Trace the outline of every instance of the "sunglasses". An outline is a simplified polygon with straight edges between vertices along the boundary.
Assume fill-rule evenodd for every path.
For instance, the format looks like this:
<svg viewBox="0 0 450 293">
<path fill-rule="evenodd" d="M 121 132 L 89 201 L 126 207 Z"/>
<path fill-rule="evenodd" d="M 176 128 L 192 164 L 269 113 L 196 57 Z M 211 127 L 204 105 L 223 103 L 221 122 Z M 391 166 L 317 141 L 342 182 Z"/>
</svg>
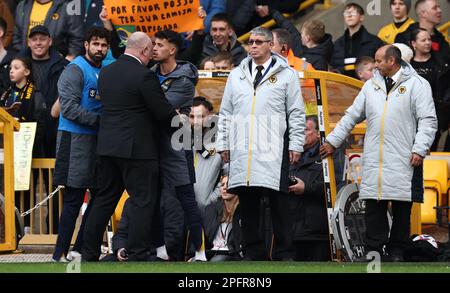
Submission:
<svg viewBox="0 0 450 293">
<path fill-rule="evenodd" d="M 269 40 L 255 40 L 249 39 L 247 43 L 249 46 L 253 45 L 254 42 L 257 46 L 263 45 L 262 44 L 265 42 L 272 42 Z"/>
</svg>

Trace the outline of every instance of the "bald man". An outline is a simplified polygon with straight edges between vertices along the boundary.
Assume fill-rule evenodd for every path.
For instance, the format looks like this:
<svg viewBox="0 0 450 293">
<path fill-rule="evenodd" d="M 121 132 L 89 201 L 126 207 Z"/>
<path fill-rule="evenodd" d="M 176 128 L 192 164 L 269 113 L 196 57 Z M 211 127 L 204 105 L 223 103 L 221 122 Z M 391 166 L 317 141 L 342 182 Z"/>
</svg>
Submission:
<svg viewBox="0 0 450 293">
<path fill-rule="evenodd" d="M 98 261 L 101 243 L 106 226 L 125 188 L 129 194 L 128 257 L 128 261 L 147 261 L 150 250 L 150 229 L 154 212 L 159 203 L 157 186 L 159 181 L 159 155 L 158 148 L 159 138 L 158 131 L 169 131 L 170 123 L 173 117 L 177 114 L 165 97 L 155 73 L 145 68 L 152 56 L 153 43 L 147 35 L 141 32 L 137 32 L 132 34 L 128 40 L 125 52 L 116 62 L 102 69 L 99 75 L 98 88 L 103 108 L 98 135 L 98 145 L 97 150 L 99 157 L 99 191 L 93 202 L 91 213 L 86 223 L 82 253 L 83 261 Z"/>
<path fill-rule="evenodd" d="M 366 206 L 365 216 L 366 236 L 365 242 L 367 251 L 376 251 L 388 261 L 404 261 L 403 252 L 408 247 L 410 231 L 410 217 L 412 202 L 423 202 L 423 176 L 422 163 L 433 142 L 437 128 L 437 119 L 430 85 L 425 79 L 419 76 L 409 63 L 402 61 L 400 49 L 392 45 L 382 47 L 376 52 L 374 76 L 366 82 L 358 95 L 320 149 L 321 156 L 325 157 L 333 153 L 336 148 L 340 147 L 355 125 L 365 120 L 367 124 L 363 156 L 362 181 L 360 187 L 359 198 L 365 200 Z M 393 217 L 391 230 L 389 231 L 387 212 L 388 202 L 391 202 Z"/>
</svg>

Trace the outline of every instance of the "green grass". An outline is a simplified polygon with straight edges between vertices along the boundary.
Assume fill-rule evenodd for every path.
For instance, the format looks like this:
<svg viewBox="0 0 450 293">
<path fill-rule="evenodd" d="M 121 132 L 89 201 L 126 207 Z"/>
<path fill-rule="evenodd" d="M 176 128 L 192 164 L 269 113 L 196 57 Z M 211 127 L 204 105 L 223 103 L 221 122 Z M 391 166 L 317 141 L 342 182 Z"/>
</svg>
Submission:
<svg viewBox="0 0 450 293">
<path fill-rule="evenodd" d="M 225 263 L 119 263 L 81 263 L 81 273 L 367 273 L 367 264 L 359 263 L 312 263 L 290 262 L 229 262 Z M 403 263 L 399 264 L 389 263 L 381 263 L 381 273 L 450 273 L 450 263 Z M 57 263 L 4 263 L 0 265 L 0 273 L 65 273 L 67 268 L 67 264 Z"/>
</svg>

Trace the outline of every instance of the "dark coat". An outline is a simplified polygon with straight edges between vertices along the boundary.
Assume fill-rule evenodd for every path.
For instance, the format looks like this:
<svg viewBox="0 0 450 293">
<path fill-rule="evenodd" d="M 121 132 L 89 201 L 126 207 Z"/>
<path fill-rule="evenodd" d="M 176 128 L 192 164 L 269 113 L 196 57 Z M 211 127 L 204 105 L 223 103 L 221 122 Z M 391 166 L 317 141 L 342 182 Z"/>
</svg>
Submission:
<svg viewBox="0 0 450 293">
<path fill-rule="evenodd" d="M 61 56 L 54 48 L 50 48 L 50 58 L 48 66 L 48 70 L 46 75 L 37 77 L 37 70 L 33 70 L 34 78 L 37 81 L 36 84 L 45 100 L 47 111 L 46 132 L 44 140 L 45 142 L 45 151 L 47 157 L 55 157 L 56 153 L 56 142 L 58 123 L 58 119 L 51 117 L 50 112 L 52 107 L 59 95 L 58 93 L 57 84 L 60 76 L 65 68 L 69 63 L 69 61 Z M 30 47 L 25 49 L 17 55 L 31 57 L 32 58 Z"/>
<path fill-rule="evenodd" d="M 319 70 L 328 71 L 328 67 L 333 53 L 334 46 L 332 40 L 332 36 L 329 34 L 325 34 L 324 38 L 317 46 L 312 48 L 302 47 L 301 56 L 305 58 L 307 62 L 311 63 L 315 70 Z"/>
<path fill-rule="evenodd" d="M 68 9 L 69 1 L 61 0 L 53 0 L 53 4 L 46 17 L 44 24 L 48 29 L 53 41 L 53 46 L 64 56 L 68 55 L 68 54 L 76 56 L 82 54 L 84 51 L 83 43 L 84 37 L 83 21 L 81 15 L 69 15 L 71 10 Z M 28 34 L 28 30 L 31 12 L 34 0 L 24 0 L 18 4 L 15 16 L 15 24 L 13 40 L 13 47 L 16 51 L 20 51 L 27 47 Z"/>
<path fill-rule="evenodd" d="M 438 44 L 437 46 L 435 45 L 432 46 L 432 50 L 435 54 L 439 56 L 440 59 L 447 63 L 450 63 L 450 47 L 444 36 L 435 28 L 434 33 L 431 37 L 433 43 Z M 411 39 L 413 31 L 419 28 L 419 23 L 417 22 L 412 24 L 403 32 L 397 35 L 395 39 L 395 43 L 402 43 L 411 46 Z"/>
<path fill-rule="evenodd" d="M 248 25 L 252 18 L 255 11 L 255 0 L 226 0 L 226 10 L 228 13 L 230 20 L 237 35 L 240 35 L 246 32 Z"/>
<path fill-rule="evenodd" d="M 15 111 L 15 113 L 10 113 L 14 117 L 18 118 L 20 122 L 37 122 L 35 137 L 33 148 L 33 158 L 41 158 L 45 157 L 44 148 L 44 140 L 46 125 L 46 105 L 43 97 L 41 93 L 37 87 L 34 87 L 30 98 L 30 102 L 28 103 L 22 101 L 22 105 L 19 110 Z M 12 88 L 8 88 L 3 94 L 0 102 L 2 107 L 9 107 L 13 102 L 10 93 Z"/>
<path fill-rule="evenodd" d="M 291 173 L 300 179 L 305 183 L 305 191 L 303 195 L 291 194 L 298 198 L 297 206 L 296 219 L 294 226 L 294 241 L 319 240 L 324 240 L 328 239 L 328 225 L 326 205 L 324 191 L 324 183 L 322 166 L 319 151 L 319 144 L 317 143 L 314 147 L 302 154 L 301 162 L 291 167 Z"/>
<path fill-rule="evenodd" d="M 7 51 L 7 55 L 4 58 L 0 63 L 0 97 L 3 93 L 3 92 L 7 90 L 11 84 L 9 75 L 10 71 L 10 64 L 15 54 L 11 51 Z"/>
<path fill-rule="evenodd" d="M 209 251 L 213 246 L 213 241 L 216 235 L 220 225 L 224 207 L 222 200 L 223 199 L 219 199 L 213 202 L 206 206 L 204 220 L 204 225 L 206 240 L 206 247 Z M 236 208 L 232 221 L 232 228 L 228 237 L 227 242 L 228 247 L 231 255 L 238 255 L 241 251 L 241 242 L 240 211 L 239 204 Z"/>
<path fill-rule="evenodd" d="M 180 186 L 189 184 L 195 182 L 195 175 L 192 150 L 176 150 L 172 147 L 171 138 L 171 133 L 163 131 L 160 136 L 161 144 L 160 148 L 161 160 L 161 169 L 164 179 L 165 184 Z M 190 63 L 182 61 L 177 61 L 177 68 L 166 76 L 165 79 L 161 84 L 162 89 L 168 101 L 175 109 L 179 109 L 180 113 L 187 115 L 190 113 L 195 91 L 195 84 L 197 83 L 198 75 L 196 67 Z M 159 68 L 157 64 L 151 69 L 158 74 Z"/>
<path fill-rule="evenodd" d="M 107 66 L 100 71 L 98 82 L 98 86 L 103 108 L 98 135 L 98 142 L 97 151 L 98 155 L 129 159 L 144 159 L 159 160 L 158 142 L 159 129 L 169 128 L 171 119 L 177 114 L 165 97 L 155 73 L 150 71 L 134 57 L 124 54 L 115 62 Z"/>
<path fill-rule="evenodd" d="M 367 56 L 374 57 L 376 52 L 384 43 L 376 36 L 369 33 L 363 25 L 360 32 L 361 34 L 361 40 L 359 44 L 359 50 L 357 56 L 346 56 L 345 47 L 346 49 L 346 35 L 348 35 L 348 28 L 345 32 L 344 35 L 340 37 L 335 41 L 333 54 L 331 60 L 330 65 L 337 70 L 342 73 L 349 74 L 344 69 L 344 59 L 348 57 L 352 57 L 359 58 L 357 57 Z M 350 75 L 354 77 L 354 69 Z"/>
</svg>

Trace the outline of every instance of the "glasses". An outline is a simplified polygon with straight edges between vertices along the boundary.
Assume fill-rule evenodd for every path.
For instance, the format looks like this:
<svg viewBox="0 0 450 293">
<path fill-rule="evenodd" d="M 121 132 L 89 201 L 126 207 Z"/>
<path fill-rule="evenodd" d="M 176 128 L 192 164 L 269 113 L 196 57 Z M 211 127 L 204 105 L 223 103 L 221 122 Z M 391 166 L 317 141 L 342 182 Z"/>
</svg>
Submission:
<svg viewBox="0 0 450 293">
<path fill-rule="evenodd" d="M 252 43 L 254 43 L 258 46 L 262 45 L 264 42 L 272 42 L 269 40 L 250 40 L 252 39 L 248 40 L 247 44 L 250 46 L 254 44 Z"/>
<path fill-rule="evenodd" d="M 344 12 L 343 15 L 344 17 L 353 16 L 357 16 L 360 14 L 356 11 L 353 11 L 349 12 Z"/>
</svg>

